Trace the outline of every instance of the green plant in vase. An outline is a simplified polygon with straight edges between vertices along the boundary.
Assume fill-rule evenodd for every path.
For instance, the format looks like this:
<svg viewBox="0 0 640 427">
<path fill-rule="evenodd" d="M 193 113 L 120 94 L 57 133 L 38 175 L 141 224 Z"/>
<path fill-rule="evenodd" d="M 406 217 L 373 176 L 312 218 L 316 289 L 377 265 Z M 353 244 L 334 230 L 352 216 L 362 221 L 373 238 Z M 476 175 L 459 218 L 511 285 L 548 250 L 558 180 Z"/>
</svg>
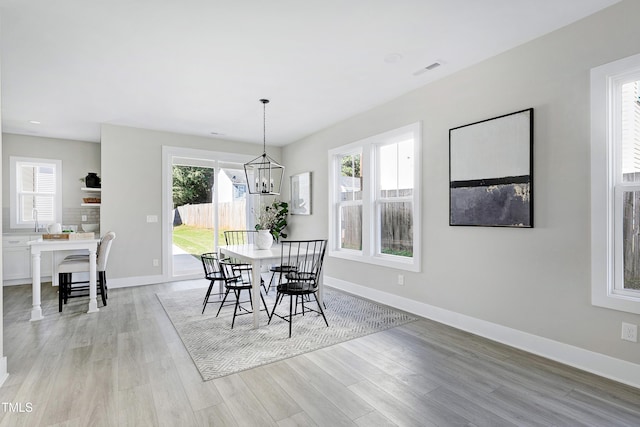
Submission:
<svg viewBox="0 0 640 427">
<path fill-rule="evenodd" d="M 262 205 L 256 216 L 256 221 L 255 230 L 270 230 L 270 232 L 276 242 L 281 238 L 286 238 L 287 234 L 283 232 L 287 225 L 288 203 L 277 200 L 275 200 L 269 204 Z"/>
</svg>

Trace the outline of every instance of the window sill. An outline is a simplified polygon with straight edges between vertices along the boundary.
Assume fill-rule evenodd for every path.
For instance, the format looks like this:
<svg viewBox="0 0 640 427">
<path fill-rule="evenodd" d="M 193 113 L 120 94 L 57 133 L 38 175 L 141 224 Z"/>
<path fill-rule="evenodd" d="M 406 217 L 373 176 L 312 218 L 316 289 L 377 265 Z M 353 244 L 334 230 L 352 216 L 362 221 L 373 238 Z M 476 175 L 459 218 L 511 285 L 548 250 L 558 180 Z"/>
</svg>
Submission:
<svg viewBox="0 0 640 427">
<path fill-rule="evenodd" d="M 640 298 L 632 297 L 625 295 L 607 292 L 603 291 L 602 287 L 593 286 L 592 291 L 592 305 L 605 308 L 636 314 L 640 314 Z"/>
<path fill-rule="evenodd" d="M 331 257 L 369 264 L 406 271 L 415 272 L 420 272 L 420 265 L 415 258 L 409 258 L 403 259 L 399 257 L 387 256 L 365 256 L 356 251 L 344 251 L 330 250 L 328 254 Z"/>
</svg>

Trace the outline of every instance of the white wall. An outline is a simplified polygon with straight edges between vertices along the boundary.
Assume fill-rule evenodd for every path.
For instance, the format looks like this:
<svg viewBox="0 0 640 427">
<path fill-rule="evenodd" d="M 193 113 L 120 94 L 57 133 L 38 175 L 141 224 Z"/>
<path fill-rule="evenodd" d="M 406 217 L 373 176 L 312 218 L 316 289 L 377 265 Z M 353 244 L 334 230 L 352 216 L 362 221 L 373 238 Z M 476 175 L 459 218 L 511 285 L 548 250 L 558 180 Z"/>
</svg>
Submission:
<svg viewBox="0 0 640 427">
<path fill-rule="evenodd" d="M 115 284 L 145 284 L 161 278 L 163 273 L 162 264 L 157 268 L 152 265 L 152 259 L 163 260 L 162 223 L 146 223 L 147 215 L 157 215 L 160 220 L 162 216 L 162 146 L 181 147 L 219 152 L 227 152 L 256 156 L 262 153 L 262 146 L 218 139 L 178 134 L 111 125 L 103 125 L 101 139 L 102 177 L 102 190 L 101 227 L 103 231 L 113 230 L 117 234 L 109 260 L 109 280 Z M 280 158 L 280 148 L 268 147 L 267 151 L 275 158 Z"/>
<path fill-rule="evenodd" d="M 232 182 L 224 171 L 220 170 L 217 174 L 217 179 L 219 180 L 218 191 L 218 203 L 225 203 L 233 201 L 233 189 Z"/>
<path fill-rule="evenodd" d="M 4 382 L 8 376 L 7 363 L 7 358 L 4 356 L 3 347 L 4 336 L 3 331 L 4 320 L 3 313 L 3 300 L 4 284 L 2 279 L 3 275 L 2 249 L 0 246 L 0 320 L 0 387 Z M 3 141 L 1 129 L 1 107 L 0 110 L 0 158 L 2 158 L 3 145 Z M 3 167 L 1 162 L 0 164 L 0 188 L 4 188 L 2 186 L 4 181 L 3 176 Z M 0 228 L 2 228 L 2 221 L 3 217 L 2 210 L 0 210 Z"/>
<path fill-rule="evenodd" d="M 57 159 L 62 161 L 62 195 L 63 219 L 70 210 L 80 212 L 80 206 L 83 197 L 90 197 L 80 189 L 85 185 L 79 180 L 85 177 L 88 172 L 97 172 L 100 176 L 100 145 L 92 142 L 70 140 L 11 134 L 3 134 L 3 141 L 2 165 L 3 167 L 2 202 L 4 217 L 5 232 L 8 232 L 10 195 L 9 160 L 11 156 L 36 157 L 36 158 Z M 74 220 L 74 225 L 79 225 L 79 217 Z"/>
<path fill-rule="evenodd" d="M 417 121 L 423 123 L 423 204 L 422 208 L 423 246 L 422 273 L 404 272 L 405 286 L 396 286 L 398 270 L 333 258 L 326 259 L 325 274 L 330 278 L 360 286 L 373 292 L 384 291 L 421 304 L 540 337 L 640 365 L 640 344 L 621 341 L 621 321 L 640 325 L 640 316 L 596 307 L 590 304 L 589 72 L 592 67 L 640 52 L 639 1 L 627 0 L 586 19 L 417 90 L 348 120 L 344 121 L 284 148 L 283 159 L 288 175 L 306 171 L 313 171 L 313 215 L 290 217 L 290 231 L 294 237 L 328 237 L 327 150 Z M 534 189 L 535 229 L 464 227 L 449 227 L 448 174 L 448 129 L 524 109 L 534 107 Z"/>
</svg>

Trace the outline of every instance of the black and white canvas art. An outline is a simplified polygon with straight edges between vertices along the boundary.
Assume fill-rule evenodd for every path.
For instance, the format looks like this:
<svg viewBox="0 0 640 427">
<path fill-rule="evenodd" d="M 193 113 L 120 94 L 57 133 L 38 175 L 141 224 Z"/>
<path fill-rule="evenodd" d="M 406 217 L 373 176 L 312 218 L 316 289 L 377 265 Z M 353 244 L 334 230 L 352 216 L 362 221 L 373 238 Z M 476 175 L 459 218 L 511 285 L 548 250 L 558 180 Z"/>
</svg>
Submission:
<svg viewBox="0 0 640 427">
<path fill-rule="evenodd" d="M 522 227 L 529 228 L 533 227 L 533 108 L 475 123 L 454 128 L 449 130 L 450 154 L 450 225 L 466 226 Z"/>
</svg>

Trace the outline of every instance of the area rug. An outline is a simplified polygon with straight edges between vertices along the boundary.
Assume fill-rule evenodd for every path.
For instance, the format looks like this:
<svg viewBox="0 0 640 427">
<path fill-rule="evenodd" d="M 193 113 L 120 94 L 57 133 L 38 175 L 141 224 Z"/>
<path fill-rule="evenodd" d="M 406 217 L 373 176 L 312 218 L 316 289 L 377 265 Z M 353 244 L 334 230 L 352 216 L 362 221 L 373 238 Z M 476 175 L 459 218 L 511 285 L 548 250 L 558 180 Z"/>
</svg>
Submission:
<svg viewBox="0 0 640 427">
<path fill-rule="evenodd" d="M 288 338 L 288 322 L 274 316 L 271 324 L 267 325 L 268 315 L 264 310 L 260 314 L 260 329 L 252 329 L 252 315 L 248 314 L 236 317 L 234 328 L 230 329 L 234 306 L 223 306 L 219 317 L 215 317 L 219 303 L 209 304 L 204 314 L 201 314 L 205 288 L 156 294 L 204 380 L 209 380 L 277 361 L 414 321 L 416 318 L 404 312 L 327 288 L 324 293 L 325 313 L 329 324 L 328 328 L 320 315 L 312 312 L 294 317 L 292 338 Z M 277 313 L 288 314 L 288 296 L 278 308 Z M 267 305 L 272 309 L 275 290 L 268 294 Z"/>
</svg>

